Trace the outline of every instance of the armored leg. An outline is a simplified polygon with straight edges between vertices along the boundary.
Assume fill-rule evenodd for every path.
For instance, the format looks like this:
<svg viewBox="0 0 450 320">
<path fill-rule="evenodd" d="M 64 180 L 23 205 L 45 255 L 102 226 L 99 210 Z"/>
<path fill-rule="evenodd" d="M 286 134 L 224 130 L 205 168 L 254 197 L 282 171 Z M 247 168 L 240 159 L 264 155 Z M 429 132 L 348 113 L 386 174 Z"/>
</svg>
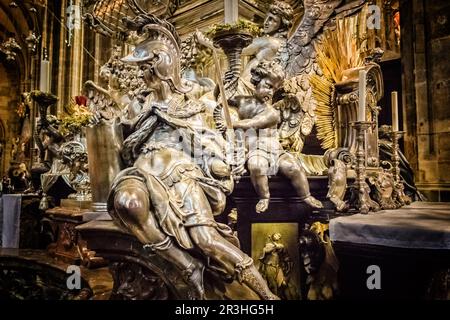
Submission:
<svg viewBox="0 0 450 320">
<path fill-rule="evenodd" d="M 232 244 L 224 239 L 217 231 L 216 229 L 210 226 L 203 226 L 195 226 L 190 228 L 190 233 L 191 237 L 196 244 L 202 251 L 206 255 L 212 259 L 230 275 L 235 275 L 240 282 L 244 283 L 259 295 L 263 299 L 279 299 L 270 290 L 267 285 L 267 284 L 254 265 L 252 259 Z"/>
<path fill-rule="evenodd" d="M 137 237 L 140 242 L 144 244 L 144 248 L 149 249 L 153 253 L 157 254 L 166 260 L 169 261 L 182 271 L 186 281 L 191 285 L 196 292 L 193 298 L 204 298 L 203 277 L 203 273 L 204 267 L 201 262 L 193 258 L 190 254 L 176 246 L 168 236 L 161 231 L 157 222 L 150 209 L 149 197 L 145 186 L 141 181 L 134 179 L 123 180 L 117 187 L 114 198 L 114 204 L 115 212 L 112 216 Z"/>
<path fill-rule="evenodd" d="M 236 269 L 237 276 L 239 281 L 245 284 L 258 294 L 263 300 L 280 300 L 279 297 L 272 293 L 268 287 L 267 284 L 258 271 L 255 266 L 252 259 L 248 256 L 249 262 L 243 259 L 242 263 L 237 264 Z"/>
</svg>

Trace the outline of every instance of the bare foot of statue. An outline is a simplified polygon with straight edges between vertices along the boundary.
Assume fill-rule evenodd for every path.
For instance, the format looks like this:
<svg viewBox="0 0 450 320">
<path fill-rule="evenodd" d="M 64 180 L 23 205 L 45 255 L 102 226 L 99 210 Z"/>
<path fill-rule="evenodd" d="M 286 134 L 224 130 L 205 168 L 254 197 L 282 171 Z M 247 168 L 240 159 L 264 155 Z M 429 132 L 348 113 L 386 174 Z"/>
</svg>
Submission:
<svg viewBox="0 0 450 320">
<path fill-rule="evenodd" d="M 323 205 L 320 201 L 316 199 L 312 196 L 308 196 L 308 197 L 303 200 L 303 201 L 311 207 L 314 208 L 323 208 Z"/>
<path fill-rule="evenodd" d="M 261 213 L 266 211 L 268 208 L 269 203 L 269 199 L 260 199 L 257 204 L 255 208 L 257 213 Z"/>
</svg>

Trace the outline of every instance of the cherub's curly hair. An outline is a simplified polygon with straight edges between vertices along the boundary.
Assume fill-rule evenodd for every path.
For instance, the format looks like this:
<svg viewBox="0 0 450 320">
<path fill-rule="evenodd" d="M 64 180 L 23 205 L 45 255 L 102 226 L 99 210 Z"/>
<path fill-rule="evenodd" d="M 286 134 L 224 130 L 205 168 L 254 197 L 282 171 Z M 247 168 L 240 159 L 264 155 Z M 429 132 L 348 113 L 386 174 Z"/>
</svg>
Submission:
<svg viewBox="0 0 450 320">
<path fill-rule="evenodd" d="M 277 90 L 282 84 L 285 77 L 285 73 L 281 65 L 274 61 L 268 62 L 270 61 L 260 61 L 257 66 L 251 69 L 251 77 L 250 81 L 253 85 L 257 86 L 263 78 L 270 78 L 276 87 Z"/>
<path fill-rule="evenodd" d="M 278 30 L 278 32 L 282 31 L 286 31 L 287 32 L 292 25 L 293 18 L 294 16 L 294 12 L 292 8 L 288 3 L 281 1 L 274 1 L 272 5 L 269 8 L 269 12 L 277 16 L 281 17 L 281 21 L 282 25 L 280 26 L 280 30 Z"/>
</svg>

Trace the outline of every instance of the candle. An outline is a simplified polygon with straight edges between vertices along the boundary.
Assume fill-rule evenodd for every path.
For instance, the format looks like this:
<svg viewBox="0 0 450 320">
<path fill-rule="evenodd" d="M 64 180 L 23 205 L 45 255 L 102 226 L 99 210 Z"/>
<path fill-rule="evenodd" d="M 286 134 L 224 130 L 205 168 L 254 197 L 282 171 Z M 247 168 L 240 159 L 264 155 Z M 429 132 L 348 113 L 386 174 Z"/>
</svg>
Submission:
<svg viewBox="0 0 450 320">
<path fill-rule="evenodd" d="M 366 71 L 364 70 L 360 70 L 359 73 L 359 100 L 358 117 L 358 121 L 366 121 Z"/>
<path fill-rule="evenodd" d="M 398 112 L 398 93 L 395 91 L 394 90 L 391 94 L 391 99 L 392 119 L 392 130 L 395 132 L 399 131 Z"/>
<path fill-rule="evenodd" d="M 239 18 L 239 0 L 225 0 L 224 3 L 224 22 L 230 24 L 236 24 Z"/>
<path fill-rule="evenodd" d="M 41 60 L 40 65 L 40 73 L 39 86 L 39 90 L 43 92 L 49 92 L 50 90 L 50 83 L 49 78 L 51 74 L 50 71 L 50 65 L 49 61 L 45 60 Z"/>
</svg>

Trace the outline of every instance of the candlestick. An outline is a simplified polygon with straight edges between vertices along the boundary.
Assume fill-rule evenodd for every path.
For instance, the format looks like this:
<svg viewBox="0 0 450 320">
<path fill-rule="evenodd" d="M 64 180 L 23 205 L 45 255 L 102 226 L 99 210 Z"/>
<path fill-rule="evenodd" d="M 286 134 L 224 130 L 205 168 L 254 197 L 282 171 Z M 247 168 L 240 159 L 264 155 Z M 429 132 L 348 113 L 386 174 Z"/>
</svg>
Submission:
<svg viewBox="0 0 450 320">
<path fill-rule="evenodd" d="M 366 71 L 364 70 L 360 70 L 359 73 L 359 100 L 358 117 L 357 115 L 358 121 L 366 121 Z"/>
<path fill-rule="evenodd" d="M 403 206 L 411 203 L 411 199 L 404 192 L 404 186 L 403 181 L 400 174 L 401 173 L 400 168 L 400 154 L 399 139 L 404 135 L 404 131 L 394 131 L 394 130 L 390 133 L 392 141 L 392 157 L 391 157 L 393 168 L 392 166 L 392 170 L 394 181 L 394 188 L 392 197 L 394 201 L 398 204 L 398 208 Z"/>
<path fill-rule="evenodd" d="M 391 98 L 392 118 L 392 130 L 395 132 L 399 131 L 398 112 L 398 93 L 395 91 L 394 90 L 391 94 Z"/>
<path fill-rule="evenodd" d="M 365 136 L 367 131 L 373 124 L 373 122 L 363 121 L 350 122 L 350 124 L 356 131 L 357 146 L 354 167 L 356 175 L 354 183 L 352 187 L 351 206 L 357 209 L 361 214 L 366 214 L 370 211 L 378 211 L 380 208 L 378 204 L 370 198 L 369 191 L 370 193 L 370 188 L 367 184 L 366 179 L 367 178 L 366 171 L 365 157 L 367 153 L 367 147 L 365 144 Z"/>
</svg>

